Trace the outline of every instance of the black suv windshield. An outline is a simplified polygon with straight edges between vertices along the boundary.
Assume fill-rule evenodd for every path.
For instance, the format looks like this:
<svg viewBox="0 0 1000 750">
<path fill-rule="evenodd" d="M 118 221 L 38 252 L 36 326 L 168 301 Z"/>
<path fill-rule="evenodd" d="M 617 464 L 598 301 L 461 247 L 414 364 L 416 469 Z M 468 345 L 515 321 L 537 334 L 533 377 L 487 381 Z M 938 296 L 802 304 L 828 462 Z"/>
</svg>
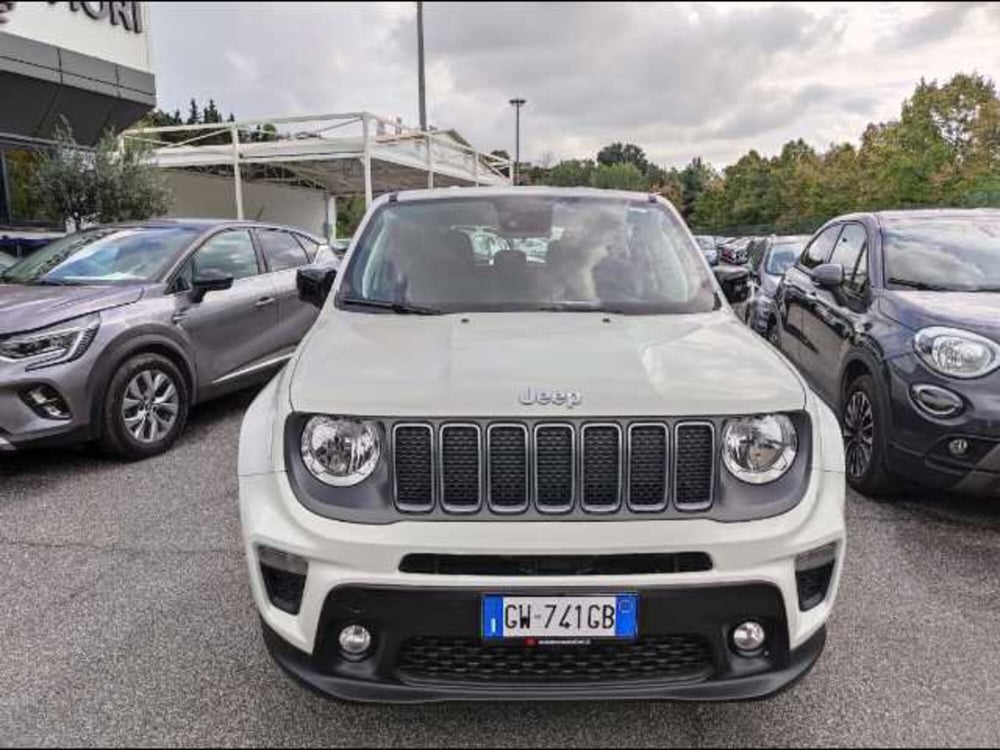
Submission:
<svg viewBox="0 0 1000 750">
<path fill-rule="evenodd" d="M 994 216 L 972 217 L 965 215 L 952 217 L 914 218 L 889 224 L 883 231 L 885 273 L 889 286 L 910 289 L 930 289 L 942 291 L 1000 291 L 1000 214 Z"/>
<path fill-rule="evenodd" d="M 383 303 L 382 310 L 407 306 L 442 312 L 496 311 L 501 312 L 530 311 L 578 312 L 603 310 L 639 314 L 708 312 L 718 304 L 711 281 L 698 252 L 679 221 L 660 205 L 644 200 L 537 195 L 432 199 L 388 204 L 377 212 L 359 240 L 338 295 L 338 307 L 362 312 L 361 300 Z"/>
<path fill-rule="evenodd" d="M 183 227 L 118 227 L 86 230 L 55 240 L 9 268 L 0 275 L 0 280 L 6 283 L 68 285 L 132 283 L 156 281 L 177 256 L 198 234 L 198 229 Z"/>
</svg>

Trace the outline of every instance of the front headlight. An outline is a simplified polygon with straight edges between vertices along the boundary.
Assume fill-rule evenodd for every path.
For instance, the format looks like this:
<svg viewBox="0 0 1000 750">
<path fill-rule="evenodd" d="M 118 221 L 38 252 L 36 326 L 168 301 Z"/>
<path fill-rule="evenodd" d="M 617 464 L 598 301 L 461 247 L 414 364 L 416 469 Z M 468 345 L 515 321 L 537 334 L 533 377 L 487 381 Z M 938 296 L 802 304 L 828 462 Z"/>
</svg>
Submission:
<svg viewBox="0 0 1000 750">
<path fill-rule="evenodd" d="M 100 316 L 95 313 L 45 328 L 25 333 L 12 335 L 0 338 L 0 358 L 17 362 L 25 361 L 29 363 L 27 369 L 33 369 L 68 362 L 81 357 L 95 337 L 100 324 Z"/>
<path fill-rule="evenodd" d="M 372 474 L 376 467 L 381 453 L 379 429 L 376 423 L 367 420 L 322 416 L 314 416 L 306 422 L 301 434 L 301 453 L 304 464 L 317 479 L 331 486 L 346 487 L 358 484 Z"/>
<path fill-rule="evenodd" d="M 785 474 L 793 464 L 798 448 L 797 432 L 791 420 L 786 415 L 772 414 L 728 420 L 723 430 L 722 447 L 724 465 L 733 476 L 746 483 L 758 485 L 775 481 Z"/>
<path fill-rule="evenodd" d="M 988 374 L 1000 366 L 1000 345 L 993 341 L 977 334 L 959 329 L 943 327 L 930 327 L 918 331 L 913 340 L 914 349 L 923 362 L 933 370 L 948 377 L 964 379 L 978 378 Z"/>
</svg>

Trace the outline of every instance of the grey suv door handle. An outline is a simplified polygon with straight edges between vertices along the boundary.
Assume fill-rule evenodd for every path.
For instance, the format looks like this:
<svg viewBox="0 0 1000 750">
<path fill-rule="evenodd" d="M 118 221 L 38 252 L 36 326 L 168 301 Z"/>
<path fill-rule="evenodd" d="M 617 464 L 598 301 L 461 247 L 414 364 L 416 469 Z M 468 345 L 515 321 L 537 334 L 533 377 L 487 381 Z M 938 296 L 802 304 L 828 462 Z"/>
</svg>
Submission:
<svg viewBox="0 0 1000 750">
<path fill-rule="evenodd" d="M 177 312 L 173 314 L 171 319 L 174 324 L 178 325 L 182 322 L 187 318 L 187 312 Z"/>
<path fill-rule="evenodd" d="M 275 297 L 266 297 L 258 300 L 254 305 L 255 308 L 261 308 L 269 306 L 275 303 Z"/>
</svg>

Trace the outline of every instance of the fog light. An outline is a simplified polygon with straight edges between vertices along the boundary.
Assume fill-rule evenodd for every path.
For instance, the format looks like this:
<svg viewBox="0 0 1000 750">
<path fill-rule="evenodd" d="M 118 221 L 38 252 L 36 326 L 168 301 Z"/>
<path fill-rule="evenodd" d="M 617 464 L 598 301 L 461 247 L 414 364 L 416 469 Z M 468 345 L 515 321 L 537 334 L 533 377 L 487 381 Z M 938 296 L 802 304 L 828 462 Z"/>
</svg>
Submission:
<svg viewBox="0 0 1000 750">
<path fill-rule="evenodd" d="M 365 654 L 371 646 L 372 640 L 371 633 L 363 626 L 354 624 L 346 626 L 342 629 L 339 635 L 339 643 L 342 651 L 348 656 L 357 658 Z"/>
<path fill-rule="evenodd" d="M 948 444 L 948 450 L 953 456 L 962 457 L 968 453 L 970 447 L 968 440 L 961 438 L 952 439 Z"/>
<path fill-rule="evenodd" d="M 766 638 L 766 632 L 763 626 L 759 623 L 755 621 L 745 621 L 736 627 L 733 632 L 732 637 L 733 644 L 740 655 L 751 655 L 759 651 L 764 645 Z"/>
<path fill-rule="evenodd" d="M 42 384 L 22 392 L 22 398 L 26 404 L 41 417 L 54 420 L 69 420 L 71 416 L 68 406 L 58 391 L 46 384 Z"/>
</svg>

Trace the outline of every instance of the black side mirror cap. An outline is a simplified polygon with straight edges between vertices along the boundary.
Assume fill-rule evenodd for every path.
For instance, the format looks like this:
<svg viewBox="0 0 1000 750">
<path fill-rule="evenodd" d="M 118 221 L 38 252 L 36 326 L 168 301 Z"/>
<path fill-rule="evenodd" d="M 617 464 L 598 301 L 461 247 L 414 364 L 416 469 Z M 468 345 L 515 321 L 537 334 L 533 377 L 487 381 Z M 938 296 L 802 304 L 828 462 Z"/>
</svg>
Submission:
<svg viewBox="0 0 1000 750">
<path fill-rule="evenodd" d="M 298 269 L 296 277 L 296 284 L 300 300 L 313 305 L 318 308 L 322 308 L 328 296 L 337 275 L 337 268 L 330 266 L 308 266 Z"/>
<path fill-rule="evenodd" d="M 820 287 L 829 288 L 835 288 L 841 286 L 844 281 L 844 268 L 841 264 L 825 263 L 814 268 L 811 273 L 813 281 Z"/>
<path fill-rule="evenodd" d="M 194 303 L 200 303 L 208 292 L 213 291 L 221 291 L 229 289 L 233 286 L 234 281 L 234 277 L 216 269 L 207 269 L 199 273 L 192 283 L 191 298 Z"/>
<path fill-rule="evenodd" d="M 750 294 L 750 287 L 749 283 L 750 273 L 746 267 L 734 265 L 720 264 L 713 269 L 715 275 L 727 300 L 732 304 L 737 304 L 746 301 Z"/>
</svg>

